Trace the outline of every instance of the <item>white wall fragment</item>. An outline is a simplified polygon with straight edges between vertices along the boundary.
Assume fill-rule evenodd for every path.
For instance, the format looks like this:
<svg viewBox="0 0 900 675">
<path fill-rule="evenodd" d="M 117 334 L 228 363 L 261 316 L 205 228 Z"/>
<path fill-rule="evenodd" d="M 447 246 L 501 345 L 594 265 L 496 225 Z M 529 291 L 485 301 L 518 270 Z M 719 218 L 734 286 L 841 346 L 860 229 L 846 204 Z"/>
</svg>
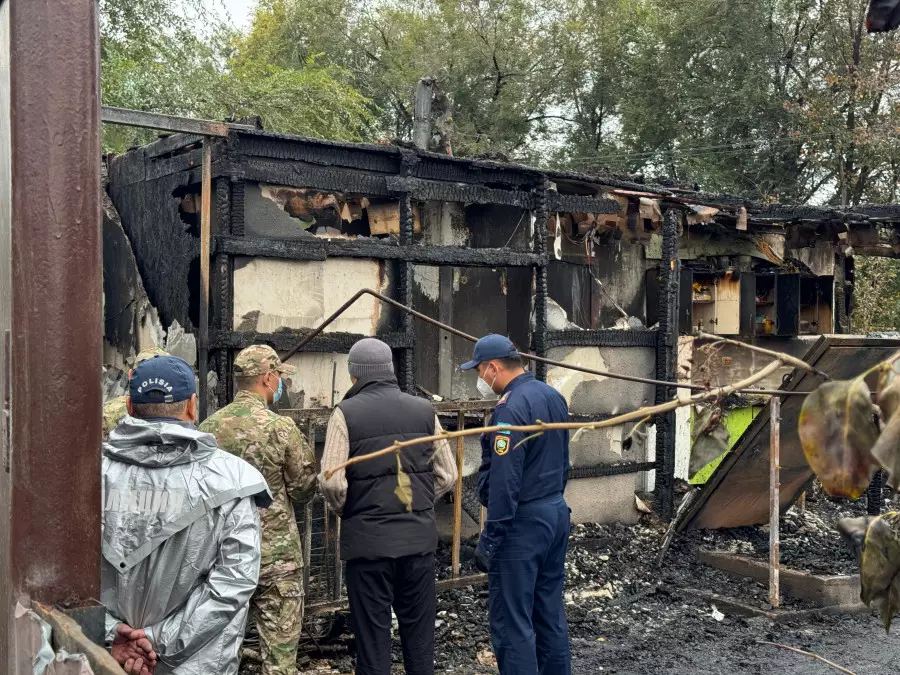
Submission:
<svg viewBox="0 0 900 675">
<path fill-rule="evenodd" d="M 239 257 L 235 259 L 234 284 L 234 329 L 266 333 L 286 329 L 313 328 L 334 312 L 348 299 L 362 287 L 380 291 L 388 285 L 386 270 L 381 262 L 372 260 L 335 258 L 324 261 L 300 261 Z M 375 335 L 382 308 L 381 302 L 369 295 L 358 300 L 343 314 L 327 328 L 325 332 L 346 332 L 370 335 Z"/>
</svg>

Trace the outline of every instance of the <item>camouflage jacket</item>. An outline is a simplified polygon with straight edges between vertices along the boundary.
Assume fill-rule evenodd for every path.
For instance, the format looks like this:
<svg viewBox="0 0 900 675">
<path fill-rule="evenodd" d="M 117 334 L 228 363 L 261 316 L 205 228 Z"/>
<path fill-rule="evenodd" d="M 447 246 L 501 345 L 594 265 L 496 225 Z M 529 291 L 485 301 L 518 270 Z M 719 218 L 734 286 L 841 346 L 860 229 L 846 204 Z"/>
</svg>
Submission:
<svg viewBox="0 0 900 675">
<path fill-rule="evenodd" d="M 200 425 L 200 430 L 214 435 L 220 448 L 240 457 L 259 470 L 266 480 L 274 500 L 268 509 L 260 511 L 262 530 L 260 585 L 291 575 L 303 566 L 300 535 L 291 502 L 304 502 L 314 496 L 316 475 L 314 455 L 307 441 L 291 419 L 276 414 L 268 409 L 264 398 L 249 391 L 239 391 L 232 403 L 216 412 Z"/>
<path fill-rule="evenodd" d="M 127 415 L 127 411 L 126 402 L 127 396 L 124 395 L 110 400 L 103 406 L 103 431 L 102 438 L 105 442 L 108 440 L 110 432 L 118 425 L 119 421 Z"/>
</svg>

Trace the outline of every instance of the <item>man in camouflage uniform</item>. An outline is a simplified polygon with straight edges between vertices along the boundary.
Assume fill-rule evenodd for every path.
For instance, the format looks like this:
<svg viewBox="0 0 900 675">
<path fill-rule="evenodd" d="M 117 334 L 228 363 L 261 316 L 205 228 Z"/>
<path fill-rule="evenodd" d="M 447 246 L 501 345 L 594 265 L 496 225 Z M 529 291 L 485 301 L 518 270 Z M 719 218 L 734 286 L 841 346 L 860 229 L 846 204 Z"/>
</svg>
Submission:
<svg viewBox="0 0 900 675">
<path fill-rule="evenodd" d="M 280 398 L 284 387 L 281 375 L 296 372 L 293 367 L 282 363 L 274 350 L 266 345 L 253 345 L 240 352 L 234 362 L 235 385 L 238 391 L 233 402 L 201 423 L 200 430 L 214 435 L 221 448 L 241 457 L 259 470 L 266 479 L 274 500 L 269 508 L 260 512 L 262 528 L 262 552 L 259 583 L 253 602 L 263 661 L 262 675 L 297 675 L 296 654 L 302 626 L 303 596 L 303 560 L 300 537 L 291 502 L 302 504 L 313 497 L 315 488 L 315 457 L 307 441 L 291 419 L 271 412 L 267 406 Z"/>
<path fill-rule="evenodd" d="M 126 403 L 127 395 L 123 394 L 122 396 L 112 399 L 105 404 L 103 408 L 103 429 L 102 440 L 107 441 L 109 437 L 109 433 L 116 427 L 121 419 L 127 415 Z M 158 348 L 155 347 L 143 350 L 136 356 L 133 368 L 129 372 L 129 379 L 136 368 L 143 362 L 157 356 L 170 356 L 167 352 Z"/>
</svg>

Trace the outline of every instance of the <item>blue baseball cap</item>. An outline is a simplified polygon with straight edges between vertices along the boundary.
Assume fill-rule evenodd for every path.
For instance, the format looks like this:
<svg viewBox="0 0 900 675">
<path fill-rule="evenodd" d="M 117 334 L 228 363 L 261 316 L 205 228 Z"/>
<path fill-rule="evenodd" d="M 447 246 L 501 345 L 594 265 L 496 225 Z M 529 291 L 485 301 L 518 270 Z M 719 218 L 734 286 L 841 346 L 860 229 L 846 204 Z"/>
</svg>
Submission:
<svg viewBox="0 0 900 675">
<path fill-rule="evenodd" d="M 516 358 L 521 356 L 519 352 L 511 340 L 504 336 L 496 334 L 488 334 L 477 341 L 474 348 L 472 360 L 465 363 L 459 367 L 463 370 L 468 370 L 476 368 L 480 363 L 496 359 Z"/>
<path fill-rule="evenodd" d="M 173 356 L 156 356 L 142 362 L 134 369 L 129 382 L 129 394 L 133 404 L 163 403 L 171 403 L 185 401 L 197 392 L 193 370 L 183 359 Z"/>
</svg>

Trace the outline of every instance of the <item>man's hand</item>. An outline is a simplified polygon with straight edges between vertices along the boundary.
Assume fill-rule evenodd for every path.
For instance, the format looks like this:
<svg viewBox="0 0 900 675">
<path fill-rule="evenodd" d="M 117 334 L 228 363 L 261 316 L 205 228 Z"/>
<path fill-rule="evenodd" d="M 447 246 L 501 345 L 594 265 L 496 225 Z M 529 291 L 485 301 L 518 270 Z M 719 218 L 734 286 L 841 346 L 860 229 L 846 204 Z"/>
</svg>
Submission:
<svg viewBox="0 0 900 675">
<path fill-rule="evenodd" d="M 123 623 L 118 626 L 116 635 L 110 650 L 113 657 L 129 675 L 152 675 L 158 658 L 151 644 L 143 630 L 133 628 Z"/>
</svg>

